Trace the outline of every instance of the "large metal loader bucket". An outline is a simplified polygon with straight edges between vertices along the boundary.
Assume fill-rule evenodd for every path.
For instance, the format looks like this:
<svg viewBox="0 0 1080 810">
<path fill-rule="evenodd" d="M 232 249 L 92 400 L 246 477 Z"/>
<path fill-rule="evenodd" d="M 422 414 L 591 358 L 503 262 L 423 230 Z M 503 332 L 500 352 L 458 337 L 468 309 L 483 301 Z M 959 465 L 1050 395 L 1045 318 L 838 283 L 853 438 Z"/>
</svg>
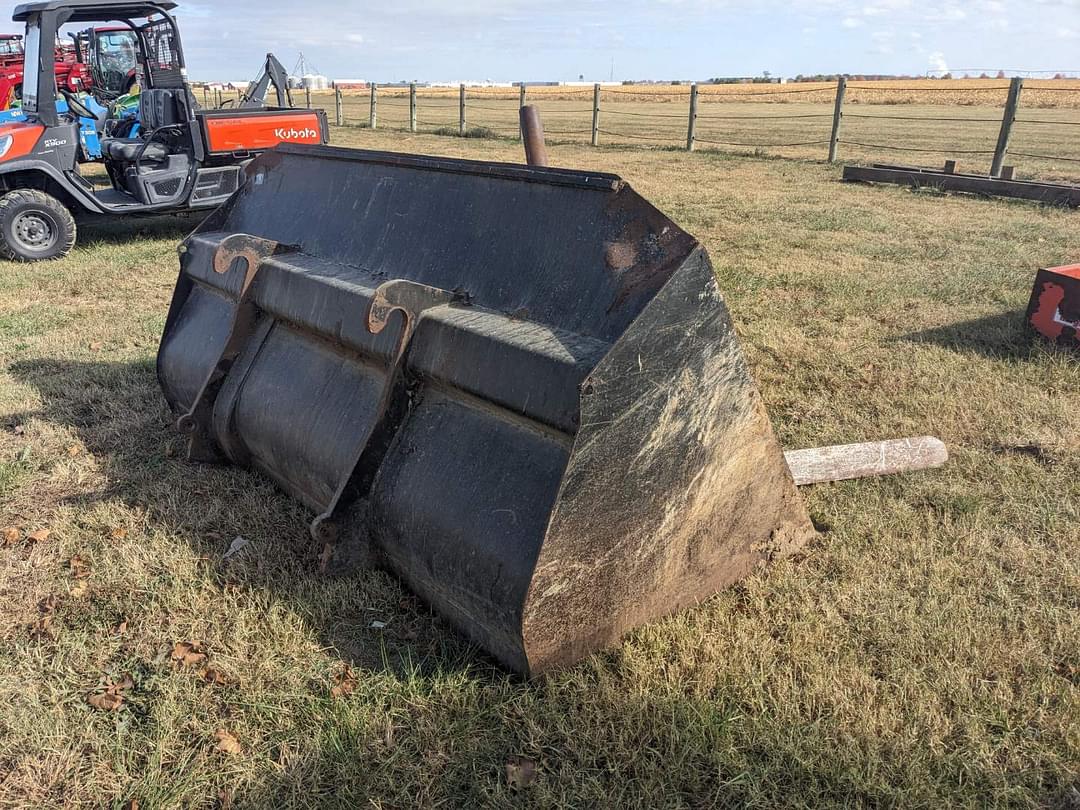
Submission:
<svg viewBox="0 0 1080 810">
<path fill-rule="evenodd" d="M 330 559 L 371 562 L 390 568 L 453 624 L 511 668 L 531 674 L 576 661 L 637 625 L 704 598 L 808 540 L 813 531 L 746 365 L 702 246 L 613 175 L 318 147 L 283 146 L 253 162 L 248 183 L 187 240 L 158 359 L 159 380 L 197 459 L 217 458 L 257 468 L 315 511 L 312 531 Z"/>
</svg>

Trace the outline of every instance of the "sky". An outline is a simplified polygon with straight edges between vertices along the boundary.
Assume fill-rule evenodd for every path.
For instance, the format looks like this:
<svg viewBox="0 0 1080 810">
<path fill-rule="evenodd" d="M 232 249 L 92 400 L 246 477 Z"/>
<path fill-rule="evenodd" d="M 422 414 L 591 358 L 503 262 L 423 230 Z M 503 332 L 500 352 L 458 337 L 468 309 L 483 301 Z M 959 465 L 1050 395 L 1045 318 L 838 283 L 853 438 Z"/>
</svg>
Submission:
<svg viewBox="0 0 1080 810">
<path fill-rule="evenodd" d="M 254 77 L 267 50 L 291 70 L 302 52 L 311 68 L 332 78 L 381 81 L 496 81 L 672 79 L 704 80 L 716 76 L 777 75 L 836 73 L 924 74 L 932 70 L 982 69 L 1080 71 L 1080 0 L 864 0 L 763 0 L 757 3 L 732 0 L 393 0 L 387 3 L 322 0 L 250 0 L 181 2 L 178 10 L 192 79 L 243 80 Z"/>
</svg>

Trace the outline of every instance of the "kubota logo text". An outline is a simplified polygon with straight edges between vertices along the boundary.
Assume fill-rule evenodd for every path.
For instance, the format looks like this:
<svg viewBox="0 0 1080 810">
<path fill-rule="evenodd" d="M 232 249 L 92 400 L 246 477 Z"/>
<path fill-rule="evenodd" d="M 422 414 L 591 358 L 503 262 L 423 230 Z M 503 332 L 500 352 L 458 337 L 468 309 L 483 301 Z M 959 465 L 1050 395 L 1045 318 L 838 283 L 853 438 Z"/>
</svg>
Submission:
<svg viewBox="0 0 1080 810">
<path fill-rule="evenodd" d="M 299 129 L 292 128 L 288 129 L 282 128 L 274 129 L 274 136 L 283 140 L 287 140 L 305 138 L 317 138 L 319 133 L 315 130 L 311 128 Z"/>
</svg>

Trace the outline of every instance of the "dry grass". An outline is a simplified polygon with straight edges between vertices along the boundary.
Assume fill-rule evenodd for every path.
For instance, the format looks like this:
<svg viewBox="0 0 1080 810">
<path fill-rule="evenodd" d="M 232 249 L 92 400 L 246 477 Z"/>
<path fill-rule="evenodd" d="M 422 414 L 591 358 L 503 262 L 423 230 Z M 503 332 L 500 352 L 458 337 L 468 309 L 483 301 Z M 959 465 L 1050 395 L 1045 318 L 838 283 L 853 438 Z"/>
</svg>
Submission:
<svg viewBox="0 0 1080 810">
<path fill-rule="evenodd" d="M 252 473 L 186 464 L 167 453 L 175 440 L 154 378 L 153 359 L 176 269 L 173 247 L 191 223 L 168 221 L 84 228 L 84 244 L 63 263 L 0 268 L 0 526 L 18 526 L 20 536 L 0 554 L 0 806 L 155 807 L 473 806 L 660 807 L 754 806 L 1059 807 L 1080 782 L 1080 364 L 1029 339 L 1021 325 L 1034 269 L 1080 256 L 1076 213 L 1021 204 L 840 184 L 837 169 L 812 163 L 567 145 L 551 148 L 554 163 L 618 172 L 707 244 L 781 440 L 799 446 L 929 432 L 947 441 L 954 459 L 941 471 L 817 487 L 806 494 L 823 535 L 809 552 L 669 620 L 641 629 L 622 644 L 542 683 L 522 683 L 459 640 L 385 575 L 368 573 L 329 582 L 317 576 L 304 510 Z M 517 144 L 348 130 L 333 133 L 339 143 L 517 161 Z M 515 755 L 537 762 L 538 779 L 517 794 L 507 783 L 504 764 Z M 174 642 L 201 642 L 209 661 L 186 667 L 169 661 Z M 127 676 L 123 706 L 109 713 L 86 701 Z M 331 691 L 348 661 L 355 675 L 351 693 L 335 698 Z M 207 684 L 199 675 L 207 664 L 225 674 L 225 684 Z M 222 557 L 237 534 L 251 543 L 230 561 Z M 220 729 L 236 737 L 239 751 L 223 751 Z M 40 543 L 25 539 L 36 528 L 52 530 Z"/>
</svg>

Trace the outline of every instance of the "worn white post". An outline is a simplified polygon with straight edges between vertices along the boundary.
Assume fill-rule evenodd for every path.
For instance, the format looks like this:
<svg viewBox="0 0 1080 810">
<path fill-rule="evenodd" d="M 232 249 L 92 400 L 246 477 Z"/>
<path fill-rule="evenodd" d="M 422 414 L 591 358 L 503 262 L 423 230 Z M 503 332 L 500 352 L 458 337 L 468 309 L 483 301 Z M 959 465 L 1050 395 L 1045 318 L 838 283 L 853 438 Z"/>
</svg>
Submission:
<svg viewBox="0 0 1080 810">
<path fill-rule="evenodd" d="M 410 111 L 410 132 L 416 133 L 417 129 L 417 108 L 416 85 L 415 83 L 410 83 L 410 93 L 409 97 Z"/>
<path fill-rule="evenodd" d="M 842 117 L 842 111 L 846 90 L 847 77 L 841 76 L 838 81 L 834 107 L 834 112 L 832 128 L 829 145 L 828 162 L 833 163 L 837 157 L 838 146 Z"/>
<path fill-rule="evenodd" d="M 342 92 L 340 88 L 335 88 L 335 102 L 336 122 L 339 127 L 344 126 L 343 103 Z"/>
<path fill-rule="evenodd" d="M 1012 128 L 1016 115 L 1023 86 L 1023 78 L 1015 77 L 1011 81 L 998 139 L 993 159 L 990 173 L 991 177 L 997 178 L 1001 176 L 1004 161 L 1007 155 Z"/>
<path fill-rule="evenodd" d="M 698 86 L 696 82 L 691 84 L 687 143 L 686 147 L 688 151 L 693 151 L 695 147 L 696 127 L 696 123 L 698 112 Z"/>
<path fill-rule="evenodd" d="M 370 99 L 369 122 L 370 129 L 375 130 L 377 125 L 377 84 L 373 81 L 370 86 Z"/>
<path fill-rule="evenodd" d="M 599 126 L 600 104 L 600 83 L 594 83 L 593 102 L 592 132 L 591 141 L 592 146 L 598 146 L 599 142 Z"/>
<path fill-rule="evenodd" d="M 936 437 L 925 436 L 891 440 L 790 451 L 784 455 L 796 484 L 802 486 L 811 484 L 870 477 L 935 468 L 945 464 L 949 457 L 947 447 Z"/>
<path fill-rule="evenodd" d="M 464 83 L 461 83 L 459 89 L 459 135 L 464 138 L 467 132 L 466 113 L 466 87 Z"/>
</svg>

